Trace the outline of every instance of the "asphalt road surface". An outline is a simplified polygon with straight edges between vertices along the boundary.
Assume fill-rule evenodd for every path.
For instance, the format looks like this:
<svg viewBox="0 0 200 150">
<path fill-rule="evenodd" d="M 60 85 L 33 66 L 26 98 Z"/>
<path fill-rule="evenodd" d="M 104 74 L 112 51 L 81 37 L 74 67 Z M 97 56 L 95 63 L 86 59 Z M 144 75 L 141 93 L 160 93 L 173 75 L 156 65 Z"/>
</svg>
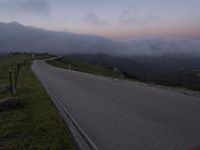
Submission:
<svg viewBox="0 0 200 150">
<path fill-rule="evenodd" d="M 32 69 L 41 81 L 45 82 L 47 89 L 56 96 L 68 111 L 73 118 L 80 126 L 94 143 L 99 150 L 187 150 L 191 147 L 196 146 L 200 144 L 200 98 L 198 95 L 194 95 L 186 91 L 181 92 L 177 90 L 169 89 L 161 87 L 144 84 L 142 83 L 115 79 L 104 77 L 73 71 L 66 70 L 50 66 L 43 61 L 35 61 L 32 66 Z"/>
</svg>

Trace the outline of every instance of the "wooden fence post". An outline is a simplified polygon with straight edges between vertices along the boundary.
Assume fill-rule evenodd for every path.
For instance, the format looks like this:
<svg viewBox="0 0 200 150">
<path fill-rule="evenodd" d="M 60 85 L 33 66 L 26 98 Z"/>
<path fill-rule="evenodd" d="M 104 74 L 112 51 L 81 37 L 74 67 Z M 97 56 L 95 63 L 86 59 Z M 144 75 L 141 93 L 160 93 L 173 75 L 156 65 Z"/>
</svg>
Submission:
<svg viewBox="0 0 200 150">
<path fill-rule="evenodd" d="M 12 70 L 13 69 L 9 68 L 9 72 L 10 86 L 10 90 L 11 98 L 13 95 L 13 91 L 12 78 Z"/>
</svg>

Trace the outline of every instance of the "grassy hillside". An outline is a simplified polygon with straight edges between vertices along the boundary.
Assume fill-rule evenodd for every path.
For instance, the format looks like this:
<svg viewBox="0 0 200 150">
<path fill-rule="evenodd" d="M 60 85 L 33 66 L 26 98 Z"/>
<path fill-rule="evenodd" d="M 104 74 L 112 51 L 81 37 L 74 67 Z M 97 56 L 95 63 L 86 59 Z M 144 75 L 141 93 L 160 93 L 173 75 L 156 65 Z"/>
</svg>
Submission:
<svg viewBox="0 0 200 150">
<path fill-rule="evenodd" d="M 41 84 L 37 79 L 30 69 L 28 62 L 32 61 L 31 55 L 27 54 L 19 54 L 11 56 L 5 56 L 0 58 L 0 85 L 4 84 L 8 84 L 8 67 L 13 65 L 17 63 L 26 61 L 27 65 L 21 68 L 20 74 L 16 97 L 19 100 L 20 104 L 17 108 L 7 111 L 0 111 L 0 149 L 7 150 L 31 150 L 35 149 L 46 150 L 75 149 L 72 143 L 69 132 L 64 123 L 57 110 Z M 35 55 L 35 59 L 50 57 L 46 55 Z M 0 98 L 4 97 L 9 96 L 9 92 L 5 93 L 0 93 Z"/>
<path fill-rule="evenodd" d="M 60 67 L 65 68 L 69 68 L 70 63 L 73 69 L 79 71 L 87 72 L 96 74 L 110 76 L 113 69 L 114 68 L 118 70 L 114 76 L 123 77 L 131 80 L 135 80 L 157 84 L 176 87 L 187 88 L 195 90 L 200 90 L 200 78 L 199 74 L 200 66 L 200 60 L 196 58 L 184 57 L 186 58 L 176 57 L 141 57 L 143 56 L 137 57 L 126 57 L 128 58 L 122 57 L 112 56 L 100 54 L 76 54 L 72 55 L 68 55 L 67 57 L 61 58 L 57 60 L 47 62 L 51 64 Z"/>
<path fill-rule="evenodd" d="M 118 78 L 122 78 L 123 76 L 116 70 L 114 70 L 110 68 L 106 68 L 102 66 L 98 65 L 93 65 L 95 64 L 88 63 L 84 61 L 76 59 L 66 56 L 55 60 L 48 60 L 47 63 L 48 63 L 55 66 L 67 69 L 70 67 L 71 70 L 74 70 L 84 72 L 90 73 L 98 75 L 108 76 L 112 76 Z"/>
</svg>

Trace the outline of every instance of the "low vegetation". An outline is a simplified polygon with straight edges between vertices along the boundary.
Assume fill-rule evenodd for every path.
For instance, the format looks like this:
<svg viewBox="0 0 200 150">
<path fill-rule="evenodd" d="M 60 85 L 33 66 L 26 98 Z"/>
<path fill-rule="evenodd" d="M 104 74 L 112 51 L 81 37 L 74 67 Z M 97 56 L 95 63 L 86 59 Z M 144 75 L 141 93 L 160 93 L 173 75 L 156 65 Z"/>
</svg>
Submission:
<svg viewBox="0 0 200 150">
<path fill-rule="evenodd" d="M 145 82 L 173 87 L 178 88 L 190 89 L 195 90 L 200 90 L 199 60 L 195 59 L 187 58 L 179 58 L 178 60 L 170 58 L 148 58 L 143 57 L 139 58 L 130 58 L 116 57 L 100 54 L 76 54 L 70 55 L 52 61 L 48 61 L 49 64 L 59 67 L 69 69 L 69 64 L 71 65 L 71 69 L 95 74 L 109 76 L 113 76 L 119 78 L 125 78 L 129 80 L 135 80 Z M 185 66 L 184 68 L 181 66 Z"/>
<path fill-rule="evenodd" d="M 28 54 L 14 54 L 11 56 L 4 56 L 0 58 L 0 85 L 4 85 L 9 83 L 8 74 L 8 68 L 13 65 L 17 63 L 26 61 L 27 65 L 21 68 L 17 91 L 15 95 L 16 99 L 20 102 L 19 106 L 14 109 L 6 111 L 0 111 L 0 150 L 28 150 L 39 149 L 44 150 L 75 149 L 72 143 L 71 137 L 69 132 L 65 125 L 64 121 L 60 116 L 57 110 L 41 84 L 30 69 L 29 63 L 33 60 L 32 55 Z M 39 55 L 35 54 L 33 59 L 46 58 L 51 56 L 45 54 Z M 9 91 L 0 94 L 1 99 L 10 95 Z"/>
<path fill-rule="evenodd" d="M 47 64 L 48 63 L 54 66 L 62 68 L 74 70 L 82 72 L 90 73 L 98 75 L 109 76 L 111 76 L 117 78 L 123 78 L 123 77 L 118 71 L 118 70 L 106 68 L 102 66 L 95 65 L 87 62 L 72 58 L 66 56 L 64 57 L 53 60 L 47 60 Z"/>
</svg>

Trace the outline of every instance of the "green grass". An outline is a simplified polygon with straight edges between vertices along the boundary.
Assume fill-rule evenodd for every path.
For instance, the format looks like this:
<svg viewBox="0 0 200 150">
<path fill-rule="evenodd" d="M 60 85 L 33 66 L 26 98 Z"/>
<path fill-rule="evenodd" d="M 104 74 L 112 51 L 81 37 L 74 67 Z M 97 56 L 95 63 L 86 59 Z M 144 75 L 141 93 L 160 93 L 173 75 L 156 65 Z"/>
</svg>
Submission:
<svg viewBox="0 0 200 150">
<path fill-rule="evenodd" d="M 65 57 L 60 58 L 53 60 L 48 60 L 47 63 L 54 66 L 66 69 L 69 69 L 69 63 L 70 65 L 72 70 L 76 70 L 77 71 L 89 73 L 99 75 L 107 76 L 111 76 L 117 78 L 122 78 L 122 75 L 120 73 L 113 71 L 110 69 L 95 65 L 89 63 L 76 59 L 65 56 Z"/>
<path fill-rule="evenodd" d="M 75 149 L 75 147 L 72 143 L 71 137 L 69 132 L 63 120 L 60 116 L 57 110 L 49 97 L 41 84 L 35 76 L 30 69 L 29 65 L 22 68 L 20 74 L 19 82 L 17 90 L 16 97 L 20 102 L 20 106 L 18 108 L 8 111 L 4 111 L 0 112 L 0 149 L 11 150 L 31 150 L 35 149 L 40 150 L 52 150 Z M 8 75 L 7 71 L 9 66 L 11 66 L 17 62 L 24 61 L 31 62 L 31 56 L 26 54 L 22 55 L 17 55 L 8 57 L 0 58 L 0 84 L 8 84 Z M 8 96 L 9 92 L 4 94 L 0 94 L 2 98 L 3 97 Z"/>
</svg>

